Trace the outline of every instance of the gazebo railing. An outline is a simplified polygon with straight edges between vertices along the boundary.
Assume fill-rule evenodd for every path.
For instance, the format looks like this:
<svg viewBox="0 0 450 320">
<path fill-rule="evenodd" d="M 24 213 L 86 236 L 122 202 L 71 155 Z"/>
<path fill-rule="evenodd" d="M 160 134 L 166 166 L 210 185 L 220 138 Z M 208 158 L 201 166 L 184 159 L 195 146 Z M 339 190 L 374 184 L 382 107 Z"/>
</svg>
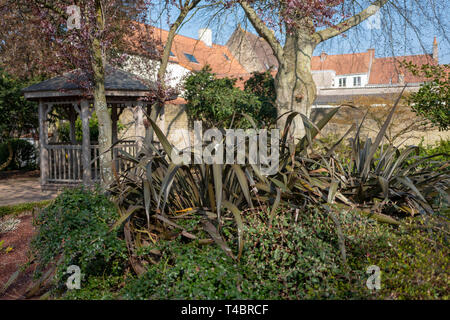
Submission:
<svg viewBox="0 0 450 320">
<path fill-rule="evenodd" d="M 137 144 L 133 141 L 123 141 L 119 144 L 113 148 L 113 157 L 115 168 L 120 172 L 127 170 L 131 167 L 131 163 L 119 157 L 120 154 L 119 149 L 135 157 L 137 153 Z M 93 181 L 100 181 L 101 177 L 101 173 L 100 152 L 99 145 L 91 145 L 91 177 Z"/>
<path fill-rule="evenodd" d="M 81 145 L 49 145 L 45 148 L 48 150 L 48 177 L 47 181 L 50 183 L 78 183 L 82 181 L 82 150 Z"/>
<path fill-rule="evenodd" d="M 80 145 L 51 144 L 46 146 L 48 153 L 48 175 L 47 182 L 50 184 L 80 184 L 83 180 L 82 146 Z M 134 141 L 124 141 L 114 147 L 112 153 L 115 164 L 115 168 L 120 172 L 127 170 L 131 165 L 129 162 L 119 157 L 119 150 L 122 150 L 134 156 L 136 155 L 137 147 Z M 97 145 L 91 145 L 91 177 L 92 181 L 100 181 L 101 177 L 101 170 L 99 146 Z"/>
</svg>

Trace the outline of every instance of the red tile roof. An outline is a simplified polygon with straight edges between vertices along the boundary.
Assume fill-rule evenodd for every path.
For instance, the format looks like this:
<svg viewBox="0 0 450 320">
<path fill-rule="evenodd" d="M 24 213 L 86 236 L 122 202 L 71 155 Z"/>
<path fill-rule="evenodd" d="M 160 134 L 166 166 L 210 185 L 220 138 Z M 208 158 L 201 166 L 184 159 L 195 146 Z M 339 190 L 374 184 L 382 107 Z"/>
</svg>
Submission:
<svg viewBox="0 0 450 320">
<path fill-rule="evenodd" d="M 368 85 L 396 84 L 400 83 L 400 75 L 403 75 L 405 83 L 416 83 L 425 81 L 426 79 L 414 76 L 408 71 L 400 67 L 400 61 L 405 61 L 420 65 L 428 63 L 437 64 L 430 54 L 399 57 L 375 58 L 375 49 L 370 49 L 365 52 L 348 54 L 328 55 L 323 53 L 319 56 L 313 56 L 311 62 L 311 71 L 333 70 L 339 75 L 370 73 Z M 171 51 L 175 55 L 170 57 L 170 62 L 176 63 L 191 71 L 197 71 L 210 64 L 211 69 L 219 77 L 229 77 L 238 79 L 237 86 L 243 88 L 244 82 L 251 76 L 232 54 L 226 46 L 214 44 L 210 47 L 200 40 L 176 34 Z M 136 34 L 131 40 L 129 47 L 131 51 L 138 52 L 142 50 L 137 44 L 144 34 L 162 44 L 159 48 L 167 41 L 169 31 L 138 23 Z M 245 31 L 245 36 L 250 37 L 254 41 L 259 40 L 264 44 L 265 40 Z M 193 55 L 198 63 L 190 61 L 185 54 Z M 276 76 L 276 70 L 271 73 Z"/>
<path fill-rule="evenodd" d="M 311 71 L 333 70 L 339 75 L 370 73 L 369 81 L 369 85 L 381 85 L 398 84 L 402 75 L 405 83 L 417 83 L 424 82 L 426 79 L 414 76 L 408 71 L 400 68 L 399 62 L 405 60 L 419 66 L 428 63 L 436 65 L 437 61 L 433 59 L 433 55 L 429 54 L 399 57 L 375 58 L 375 49 L 370 49 L 365 52 L 348 54 L 328 55 L 323 53 L 319 56 L 313 56 L 311 60 Z M 261 69 L 267 68 L 267 64 L 277 67 L 278 64 L 267 42 L 262 38 L 254 34 L 244 30 L 239 25 L 229 40 L 227 44 L 233 47 L 242 44 L 244 39 L 251 44 L 250 49 L 247 48 L 243 50 L 252 50 L 254 59 L 259 63 Z M 437 54 L 437 39 L 435 38 L 433 44 L 434 54 Z M 237 83 L 242 87 L 242 81 Z M 249 75 L 243 78 L 248 79 Z"/>
<path fill-rule="evenodd" d="M 340 75 L 364 73 L 370 73 L 369 81 L 368 85 L 397 84 L 401 83 L 401 76 L 402 74 L 404 83 L 418 83 L 426 81 L 425 78 L 412 75 L 406 68 L 400 66 L 401 62 L 410 62 L 416 65 L 420 66 L 424 64 L 430 64 L 435 65 L 438 63 L 429 54 L 380 58 L 375 58 L 375 52 L 372 48 L 366 52 L 360 53 L 329 55 L 322 53 L 322 56 L 313 56 L 311 67 L 313 71 L 328 70 L 334 70 L 336 75 Z"/>
<path fill-rule="evenodd" d="M 369 51 L 361 53 L 343 54 L 335 55 L 331 55 L 323 54 L 320 56 L 313 56 L 311 62 L 311 67 L 313 71 L 328 70 L 334 70 L 337 75 L 355 74 L 362 73 L 368 73 L 371 63 L 373 51 L 369 49 Z"/>
<path fill-rule="evenodd" d="M 416 65 L 420 66 L 426 64 L 436 65 L 438 63 L 431 57 L 433 56 L 427 54 L 423 55 L 401 56 L 397 57 L 375 58 L 371 71 L 369 81 L 369 85 L 393 84 L 397 84 L 401 83 L 401 75 L 403 75 L 404 83 L 418 83 L 426 81 L 425 78 L 412 75 L 408 70 L 400 66 L 400 62 L 411 62 Z"/>
<path fill-rule="evenodd" d="M 170 57 L 169 61 L 178 64 L 191 71 L 197 71 L 202 69 L 205 65 L 209 65 L 214 73 L 220 76 L 237 77 L 248 73 L 233 56 L 226 46 L 214 44 L 210 47 L 206 45 L 203 41 L 180 35 L 176 35 L 173 42 L 171 50 L 174 55 Z M 154 27 L 139 24 L 138 30 L 130 42 L 135 42 L 140 39 L 139 32 L 144 32 L 154 39 L 158 42 L 165 44 L 167 40 L 169 32 L 165 30 Z M 193 62 L 188 59 L 185 54 L 189 54 L 194 56 L 198 63 Z M 149 31 L 144 31 L 147 26 Z M 133 51 L 140 51 L 136 49 Z"/>
<path fill-rule="evenodd" d="M 404 83 L 419 83 L 427 81 L 425 77 L 415 76 L 405 68 L 400 66 L 401 62 L 410 62 L 419 66 L 426 64 L 437 65 L 437 62 L 428 54 L 423 55 L 401 56 L 397 57 L 375 58 L 373 49 L 360 53 L 333 55 L 322 54 L 322 61 L 320 56 L 314 56 L 312 59 L 311 71 L 334 70 L 337 75 L 342 75 L 364 73 L 370 73 L 369 81 L 368 85 L 378 85 L 401 84 L 400 74 L 403 78 Z M 248 74 L 238 77 L 237 86 L 243 89 L 245 81 L 252 75 Z M 270 73 L 275 77 L 277 72 L 275 69 Z"/>
</svg>

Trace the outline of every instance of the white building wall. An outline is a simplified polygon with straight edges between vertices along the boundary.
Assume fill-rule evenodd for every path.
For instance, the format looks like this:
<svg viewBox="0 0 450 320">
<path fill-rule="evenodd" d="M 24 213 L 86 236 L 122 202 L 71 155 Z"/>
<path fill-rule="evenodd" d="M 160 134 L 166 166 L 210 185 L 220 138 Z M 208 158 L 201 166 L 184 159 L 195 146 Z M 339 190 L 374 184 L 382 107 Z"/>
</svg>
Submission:
<svg viewBox="0 0 450 320">
<path fill-rule="evenodd" d="M 185 113 L 181 113 L 175 116 L 174 112 L 178 110 L 178 105 L 168 105 L 166 104 L 162 110 L 156 122 L 160 129 L 167 135 L 169 140 L 176 145 L 183 145 L 185 133 L 183 129 L 188 127 L 187 121 L 183 121 Z M 134 56 L 128 55 L 126 61 L 124 62 L 123 69 L 143 79 L 151 81 L 156 81 L 160 62 L 138 56 Z M 180 96 L 183 92 L 183 81 L 191 72 L 187 69 L 175 63 L 169 62 L 166 74 L 166 84 L 171 87 L 178 89 Z M 134 138 L 136 135 L 134 131 L 133 119 L 133 115 L 131 111 L 127 109 L 123 112 L 120 118 L 121 123 L 125 124 L 126 130 L 121 133 L 121 138 L 129 137 Z"/>
<path fill-rule="evenodd" d="M 125 61 L 124 66 L 124 70 L 132 73 L 144 79 L 152 81 L 157 81 L 157 73 L 161 62 L 149 59 L 138 56 L 127 55 L 126 63 Z M 166 76 L 165 80 L 167 85 L 171 87 L 177 87 L 181 86 L 183 81 L 188 74 L 190 74 L 189 70 L 175 63 L 169 62 L 167 69 Z"/>
<path fill-rule="evenodd" d="M 368 83 L 368 74 L 366 73 L 364 74 L 358 74 L 340 75 L 335 77 L 334 80 L 333 85 L 332 87 L 336 88 L 340 88 L 339 85 L 339 79 L 346 79 L 346 88 L 361 87 L 365 87 Z M 361 85 L 359 86 L 354 86 L 354 78 L 356 77 L 360 77 L 361 79 Z"/>
<path fill-rule="evenodd" d="M 333 86 L 335 77 L 336 77 L 336 74 L 334 70 L 327 70 L 317 71 L 313 70 L 312 73 L 313 79 L 318 89 L 323 88 L 328 88 Z"/>
</svg>

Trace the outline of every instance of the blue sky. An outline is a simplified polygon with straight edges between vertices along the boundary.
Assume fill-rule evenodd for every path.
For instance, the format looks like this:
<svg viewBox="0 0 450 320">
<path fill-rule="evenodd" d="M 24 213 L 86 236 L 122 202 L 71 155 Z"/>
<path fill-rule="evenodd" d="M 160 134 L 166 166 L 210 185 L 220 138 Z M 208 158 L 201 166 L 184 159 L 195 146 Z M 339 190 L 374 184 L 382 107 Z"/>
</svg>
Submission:
<svg viewBox="0 0 450 320">
<path fill-rule="evenodd" d="M 418 30 L 422 34 L 418 35 L 410 27 L 398 32 L 392 32 L 387 29 L 393 28 L 397 30 L 404 27 L 403 20 L 399 16 L 382 10 L 379 16 L 371 19 L 370 23 L 365 23 L 347 32 L 345 37 L 338 36 L 316 47 L 315 56 L 324 51 L 329 54 L 336 54 L 358 52 L 363 52 L 370 48 L 374 48 L 377 57 L 397 55 L 405 55 L 431 53 L 434 36 L 437 36 L 439 45 L 439 63 L 450 63 L 450 46 L 447 35 L 447 25 L 438 27 L 432 24 L 422 24 Z M 226 43 L 239 22 L 250 32 L 256 33 L 249 23 L 245 21 L 244 15 L 239 9 L 221 16 L 221 20 L 211 22 L 211 14 L 200 13 L 189 18 L 177 33 L 194 38 L 198 38 L 198 29 L 207 27 L 213 30 L 213 42 L 222 45 Z M 153 24 L 168 30 L 167 18 L 158 19 L 156 14 L 152 14 Z M 177 10 L 171 10 L 172 22 L 177 14 Z M 450 12 L 446 9 L 444 17 L 448 16 Z"/>
</svg>

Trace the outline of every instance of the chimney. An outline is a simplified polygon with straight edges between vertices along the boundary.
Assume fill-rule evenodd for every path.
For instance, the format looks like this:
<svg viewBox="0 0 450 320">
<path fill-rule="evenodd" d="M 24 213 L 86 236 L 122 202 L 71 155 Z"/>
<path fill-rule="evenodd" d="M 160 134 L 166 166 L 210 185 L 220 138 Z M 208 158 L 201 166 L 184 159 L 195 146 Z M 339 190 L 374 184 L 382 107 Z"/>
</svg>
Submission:
<svg viewBox="0 0 450 320">
<path fill-rule="evenodd" d="M 204 42 L 205 45 L 209 47 L 212 47 L 212 30 L 207 28 L 203 28 L 205 29 L 199 29 L 198 33 L 199 39 L 200 41 Z"/>
<path fill-rule="evenodd" d="M 437 39 L 438 38 L 434 37 L 433 48 L 432 58 L 437 62 L 435 63 L 439 63 L 439 52 Z"/>
<path fill-rule="evenodd" d="M 370 79 L 371 72 L 375 57 L 375 50 L 374 48 L 370 48 L 366 51 L 370 54 L 370 57 L 368 69 L 368 79 Z"/>
</svg>

